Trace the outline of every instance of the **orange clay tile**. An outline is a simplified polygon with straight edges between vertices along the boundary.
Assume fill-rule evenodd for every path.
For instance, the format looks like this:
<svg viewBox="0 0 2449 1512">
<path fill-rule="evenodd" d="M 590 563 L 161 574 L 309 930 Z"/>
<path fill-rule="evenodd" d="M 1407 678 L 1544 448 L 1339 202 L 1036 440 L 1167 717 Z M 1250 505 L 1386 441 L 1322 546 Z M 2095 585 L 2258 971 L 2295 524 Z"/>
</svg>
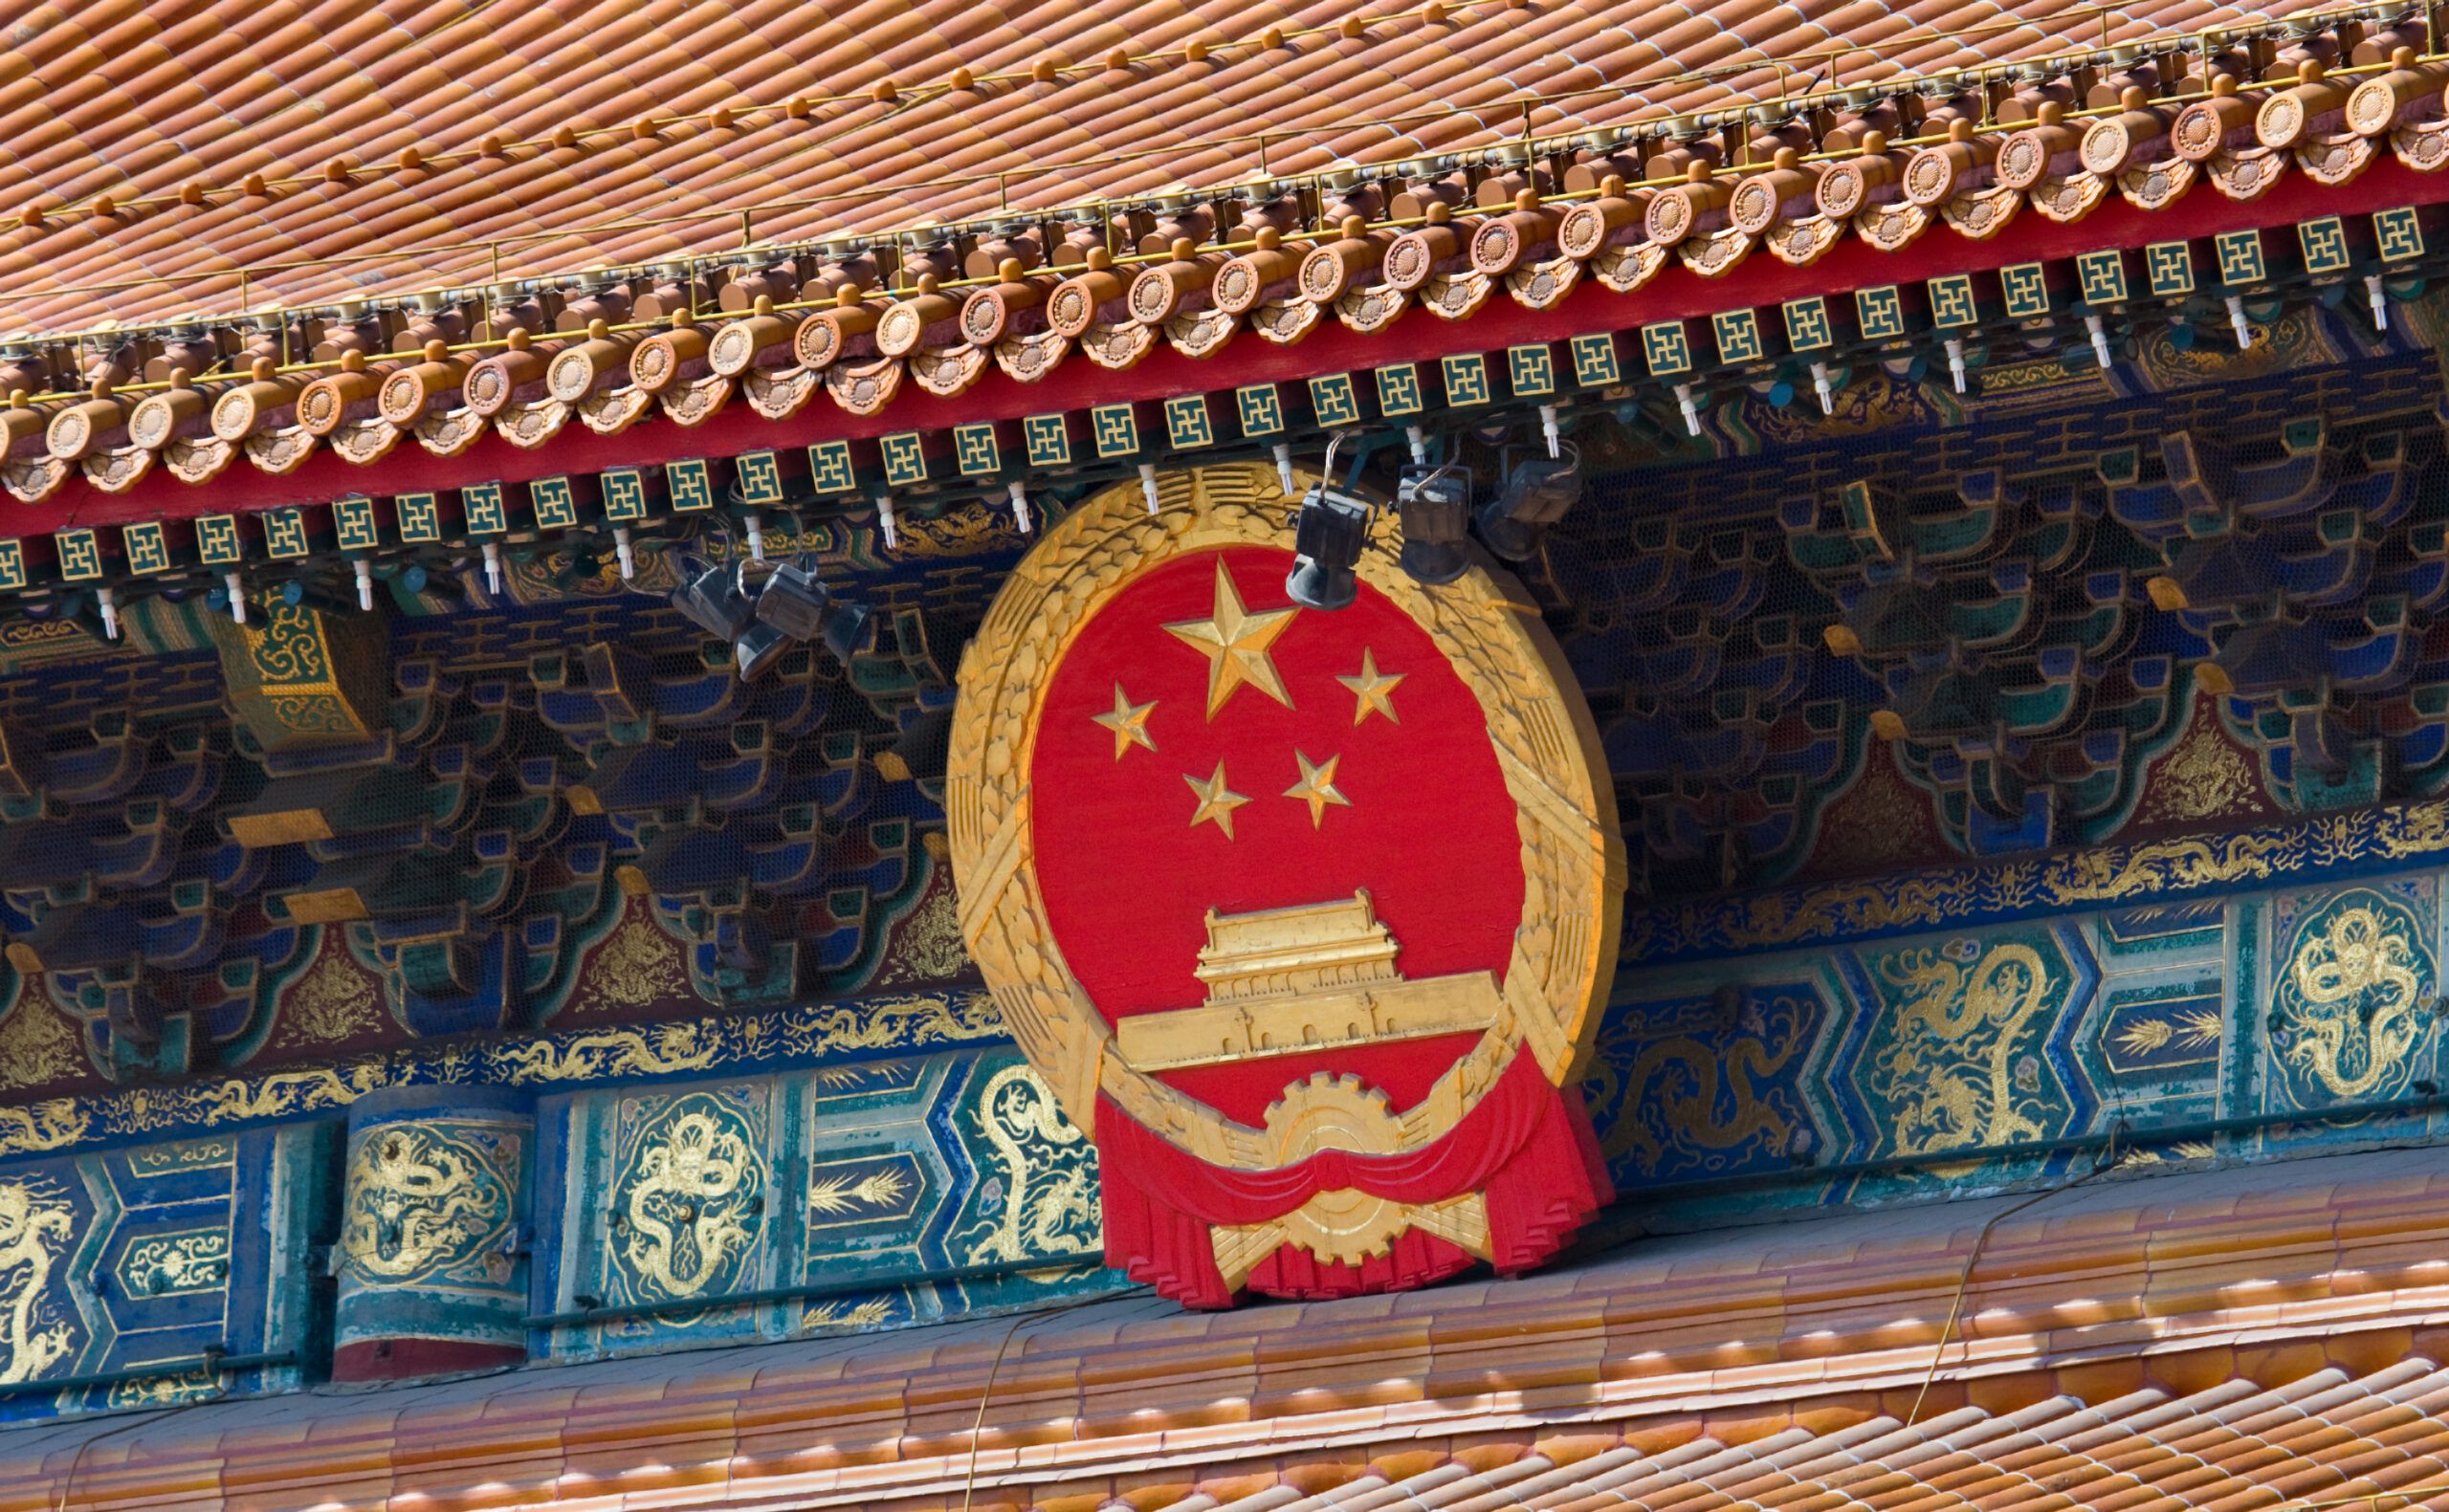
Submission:
<svg viewBox="0 0 2449 1512">
<path fill-rule="evenodd" d="M 585 6 L 520 0 L 85 0 L 67 6 L 14 0 L 0 17 L 11 51 L 0 84 L 0 330 L 62 330 L 235 307 L 237 265 L 317 264 L 256 274 L 249 297 L 292 306 L 739 248 L 743 209 L 761 243 L 871 230 L 1257 176 L 1286 173 L 1488 143 L 1525 119 L 1545 135 L 1740 103 L 1810 82 L 1864 83 L 2313 9 L 2139 0 L 2107 11 L 2040 3 L 1706 0 L 1636 6 L 1556 0 L 1449 0 L 1440 8 L 1345 0 L 1270 6 L 1037 3 L 990 10 L 946 0 L 866 0 L 832 8 L 772 0 L 651 0 Z"/>
</svg>

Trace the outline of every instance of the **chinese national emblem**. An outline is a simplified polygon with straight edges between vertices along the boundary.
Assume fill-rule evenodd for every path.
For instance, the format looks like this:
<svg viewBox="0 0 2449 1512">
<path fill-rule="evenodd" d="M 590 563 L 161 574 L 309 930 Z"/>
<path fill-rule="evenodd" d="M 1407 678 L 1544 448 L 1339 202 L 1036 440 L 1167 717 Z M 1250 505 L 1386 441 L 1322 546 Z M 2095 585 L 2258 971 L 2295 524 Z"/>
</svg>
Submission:
<svg viewBox="0 0 2449 1512">
<path fill-rule="evenodd" d="M 1576 1085 L 1615 959 L 1624 866 L 1592 723 L 1552 641 L 1517 586 L 1481 567 L 1437 589 L 1404 578 L 1382 539 L 1363 555 L 1357 602 L 1333 614 L 1293 605 L 1289 505 L 1271 467 L 1221 465 L 1167 477 L 1158 515 L 1145 513 L 1136 482 L 1093 497 L 1054 528 L 1015 570 L 962 661 L 949 787 L 951 839 L 964 936 L 1026 1055 L 1098 1149 L 1108 1261 L 1191 1305 L 1225 1306 L 1242 1291 L 1307 1297 L 1417 1287 L 1484 1260 L 1510 1273 L 1541 1263 L 1612 1194 Z"/>
</svg>

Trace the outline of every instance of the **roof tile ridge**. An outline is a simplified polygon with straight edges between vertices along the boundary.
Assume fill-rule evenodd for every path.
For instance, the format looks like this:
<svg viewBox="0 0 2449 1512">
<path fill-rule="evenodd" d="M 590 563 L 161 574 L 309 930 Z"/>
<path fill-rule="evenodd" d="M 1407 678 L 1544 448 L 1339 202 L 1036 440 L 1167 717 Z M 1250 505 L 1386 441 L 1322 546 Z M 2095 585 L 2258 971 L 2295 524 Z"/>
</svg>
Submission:
<svg viewBox="0 0 2449 1512">
<path fill-rule="evenodd" d="M 1692 1476 L 1702 1466 L 1732 1462 L 1739 1451 L 1720 1440 L 1705 1435 L 1654 1455 L 1634 1454 L 1594 1474 L 1588 1461 L 1558 1465 L 1493 1497 L 1483 1497 L 1461 1504 L 1445 1512 L 1514 1512 L 1528 1497 L 1545 1498 L 1561 1490 L 1616 1495 L 1622 1505 L 1639 1505 L 1625 1488 L 1700 1484 Z"/>
<path fill-rule="evenodd" d="M 2396 1406 L 2431 1405 L 2442 1399 L 2449 1399 L 2449 1365 L 2435 1364 L 2429 1371 L 2421 1376 L 2376 1393 L 2380 1399 Z"/>
<path fill-rule="evenodd" d="M 1604 1472 L 1640 1459 L 1643 1452 L 1631 1446 L 1621 1444 L 1561 1466 L 1547 1454 L 1535 1449 L 1505 1463 L 1475 1472 L 1465 1465 L 1463 1477 L 1440 1485 L 1440 1497 L 1420 1503 L 1445 1512 L 1459 1512 L 1496 1497 L 1509 1497 L 1516 1501 L 1572 1482 L 1572 1479 Z M 1419 1500 L 1409 1480 L 1392 1488 Z"/>
<path fill-rule="evenodd" d="M 1977 1413 L 1976 1419 L 1954 1428 L 1938 1429 L 1945 1417 L 1935 1417 L 1917 1425 L 1929 1435 L 1918 1447 L 1906 1452 L 1911 1457 L 1893 1461 L 1920 1465 L 1977 1458 L 1975 1451 L 1992 1451 L 2032 1435 L 2035 1429 L 2070 1417 L 2080 1399 L 2062 1393 L 2003 1414 L 1969 1408 Z"/>
<path fill-rule="evenodd" d="M 1649 1457 L 1629 1444 L 1580 1460 L 1559 1463 L 1537 1452 L 1514 1463 L 1541 1462 L 1545 1466 L 1513 1482 L 1497 1479 L 1500 1472 L 1485 1472 L 1491 1484 L 1491 1490 L 1444 1508 L 1440 1512 L 1512 1512 L 1530 1499 L 1580 1485 L 1595 1484 L 1637 1471 L 1644 1464 L 1656 1465 L 1700 1458 L 1718 1448 L 1711 1440 L 1701 1437 Z"/>
<path fill-rule="evenodd" d="M 2247 1401 L 2212 1413 L 2219 1430 L 2258 1436 L 2263 1430 L 2308 1418 L 2366 1394 L 2359 1381 L 2338 1366 L 2330 1366 L 2272 1390 L 2269 1402 Z"/>
<path fill-rule="evenodd" d="M 1644 1505 L 1644 1498 L 1653 1498 L 1675 1487 L 1689 1487 L 1713 1491 L 1728 1474 L 1759 1467 L 1776 1456 L 1800 1452 L 1819 1438 L 1809 1430 L 1797 1426 L 1744 1444 L 1730 1444 L 1705 1436 L 1686 1448 L 1710 1450 L 1681 1463 L 1671 1463 L 1671 1453 L 1594 1479 L 1587 1490 L 1607 1492 L 1625 1505 Z M 1839 1437 L 1855 1435 L 1885 1419 L 1840 1431 Z"/>
<path fill-rule="evenodd" d="M 1264 37 L 1244 37 L 1202 43 L 1199 38 L 1133 56 L 1136 63 L 1177 58 L 1184 64 L 1205 61 L 1221 51 L 1235 54 L 1237 62 L 1255 62 Z M 982 83 L 1009 82 L 1025 75 L 1024 69 L 978 76 L 966 67 L 910 86 L 892 79 L 897 99 L 914 103 L 922 99 L 938 99 L 957 91 L 958 76 L 971 74 L 971 89 Z M 645 117 L 579 127 L 564 120 L 563 124 L 577 132 L 579 144 L 584 148 L 606 142 L 616 145 L 631 141 L 641 121 L 680 123 L 660 110 Z M 150 211 L 175 197 L 165 191 L 124 195 L 125 185 L 62 200 L 60 204 L 43 206 L 47 214 L 75 214 L 106 193 Z M 254 169 L 273 181 L 316 173 L 320 164 L 310 165 L 299 159 L 295 148 L 276 149 L 267 142 L 266 154 L 286 166 L 279 172 Z M 860 82 L 865 74 L 856 68 L 844 76 L 849 87 L 817 100 L 820 105 L 844 104 L 858 105 L 871 102 L 871 91 Z M 801 96 L 779 101 L 745 99 L 730 105 L 735 117 L 756 115 L 784 116 Z M 1445 8 L 1448 17 L 1455 11 L 1501 11 L 1511 9 L 1511 0 L 1451 0 Z M 1057 78 L 1105 71 L 1106 57 L 1098 55 L 1057 68 Z M 543 137 L 514 136 L 505 143 L 512 147 L 548 145 L 550 133 Z M 1423 19 L 1425 8 L 1385 13 L 1379 21 Z M 427 153 L 422 142 L 408 142 L 430 159 L 456 156 L 467 149 L 447 147 Z M 718 105 L 682 115 L 679 120 L 695 121 L 710 118 Z M 551 61 L 563 49 L 543 58 L 523 61 L 529 72 Z M 232 185 L 204 185 L 206 195 L 230 192 Z M 367 164 L 365 171 L 379 175 L 396 171 L 387 165 Z M 324 158 L 358 149 L 336 144 Z M 39 192 L 30 195 L 28 203 L 39 204 L 47 197 Z M 1321 27 L 1301 30 L 1312 33 L 1329 30 Z M 1015 52 L 1028 45 L 1016 43 Z M 508 121 L 500 129 L 514 129 Z"/>
<path fill-rule="evenodd" d="M 1900 1422 L 1888 1431 L 1824 1455 L 1795 1460 L 1776 1467 L 1798 1479 L 1820 1479 L 1833 1488 L 1842 1484 L 1850 1471 L 1888 1464 L 1918 1464 L 1944 1452 L 1944 1441 L 1950 1435 L 1972 1431 L 1995 1420 L 1986 1410 L 1969 1404 L 1921 1422 Z"/>
<path fill-rule="evenodd" d="M 2333 1367 L 2280 1387 L 2252 1391 L 2250 1382 L 2228 1383 L 2248 1387 L 2248 1394 L 2205 1407 L 2174 1422 L 2136 1433 L 2148 1451 L 2139 1461 L 2129 1455 L 2123 1464 L 2109 1467 L 2113 1478 L 2124 1477 L 2139 1486 L 2148 1486 L 2139 1470 L 2155 1462 L 2188 1464 L 2219 1476 L 2218 1462 L 2207 1457 L 2207 1452 L 2224 1446 L 2232 1447 L 2253 1436 L 2240 1425 L 2257 1421 L 2275 1410 L 2284 1414 L 2284 1405 L 2294 1397 L 2310 1395 L 2346 1377 L 2344 1372 Z M 2208 1400 L 2220 1390 L 2216 1387 L 2195 1395 Z"/>
<path fill-rule="evenodd" d="M 2144 1483 L 2129 1470 L 2113 1465 L 2100 1455 L 2130 1448 L 2138 1438 L 2151 1443 L 2154 1432 L 2199 1416 L 2198 1403 L 2207 1395 L 2231 1400 L 2254 1394 L 2252 1382 L 2232 1380 L 2189 1397 L 2172 1398 L 2158 1392 L 2158 1400 L 2111 1416 L 2104 1408 L 2088 1409 L 2093 1425 L 2056 1442 L 2064 1457 L 2091 1468 L 2089 1473 L 2074 1480 L 2054 1477 L 2052 1485 L 2063 1485 L 2071 1503 L 2083 1505 L 2082 1489 L 2098 1481 L 2123 1479 L 2137 1487 Z M 2124 1402 L 2147 1393 L 2135 1392 L 2117 1401 Z"/>
<path fill-rule="evenodd" d="M 2107 1469 L 2084 1451 L 2087 1442 L 2098 1443 L 2123 1432 L 2123 1424 L 2136 1415 L 2162 1408 L 2170 1401 L 2167 1392 L 2155 1388 L 2145 1388 L 2096 1405 L 2084 1403 L 2081 1398 L 2065 1393 L 2008 1415 L 2017 1418 L 2058 1400 L 2072 1403 L 2071 1410 L 2044 1424 L 2029 1426 L 1987 1445 L 1991 1452 L 1975 1462 L 1983 1473 L 2012 1478 L 2042 1496 L 2055 1497 L 2061 1477 L 2041 1474 L 2050 1467 L 2081 1462 Z"/>
<path fill-rule="evenodd" d="M 2422 1355 L 2410 1355 L 2355 1379 L 2353 1384 L 2370 1395 L 2385 1400 L 2394 1400 L 2399 1392 L 2426 1391 L 2433 1384 L 2449 1383 L 2449 1370 Z"/>
</svg>

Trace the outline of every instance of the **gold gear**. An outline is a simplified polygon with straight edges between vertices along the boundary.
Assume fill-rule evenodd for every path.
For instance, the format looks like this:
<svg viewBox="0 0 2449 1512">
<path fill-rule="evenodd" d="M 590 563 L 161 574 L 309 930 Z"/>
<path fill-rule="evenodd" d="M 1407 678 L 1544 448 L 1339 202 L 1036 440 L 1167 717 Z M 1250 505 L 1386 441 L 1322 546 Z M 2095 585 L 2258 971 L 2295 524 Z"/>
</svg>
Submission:
<svg viewBox="0 0 2449 1512">
<path fill-rule="evenodd" d="M 1401 1129 L 1383 1089 L 1368 1086 L 1356 1075 L 1321 1071 L 1290 1085 L 1263 1115 L 1276 1166 L 1288 1166 L 1330 1149 L 1363 1154 L 1384 1154 L 1401 1147 Z"/>
<path fill-rule="evenodd" d="M 1285 1244 L 1296 1245 L 1322 1261 L 1357 1264 L 1387 1253 L 1403 1231 L 1418 1227 L 1486 1260 L 1490 1252 L 1484 1196 L 1475 1193 L 1426 1205 L 1413 1205 L 1344 1187 L 1318 1192 L 1296 1210 L 1265 1223 L 1238 1227 L 1219 1226 L 1211 1235 L 1212 1250 L 1227 1287 L 1238 1289 L 1260 1261 Z M 1265 1133 L 1275 1164 L 1292 1165 L 1330 1149 L 1375 1156 L 1400 1150 L 1403 1144 L 1403 1121 L 1392 1112 L 1387 1095 L 1353 1075 L 1319 1072 L 1290 1085 L 1264 1114 Z"/>
<path fill-rule="evenodd" d="M 1267 1109 L 1263 1121 L 1276 1165 L 1288 1167 L 1330 1149 L 1369 1155 L 1390 1153 L 1401 1147 L 1402 1130 L 1383 1090 L 1365 1086 L 1357 1076 L 1319 1072 L 1286 1088 L 1283 1096 Z M 1411 1224 L 1408 1206 L 1349 1188 L 1318 1192 L 1300 1208 L 1277 1220 L 1284 1239 L 1324 1260 L 1354 1262 L 1387 1252 L 1397 1235 Z"/>
</svg>

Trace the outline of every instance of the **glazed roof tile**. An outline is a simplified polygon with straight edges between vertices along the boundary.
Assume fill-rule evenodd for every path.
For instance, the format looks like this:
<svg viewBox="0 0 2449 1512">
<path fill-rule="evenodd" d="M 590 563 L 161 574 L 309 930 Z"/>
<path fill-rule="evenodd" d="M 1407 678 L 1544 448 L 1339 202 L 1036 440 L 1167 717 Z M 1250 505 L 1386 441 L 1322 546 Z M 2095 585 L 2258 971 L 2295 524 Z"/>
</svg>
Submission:
<svg viewBox="0 0 2449 1512">
<path fill-rule="evenodd" d="M 1301 4 L 1021 4 L 1001 11 L 942 0 L 866 0 L 827 15 L 783 0 L 647 0 L 638 4 L 546 7 L 521 0 L 390 0 L 379 5 L 248 0 L 89 0 L 71 8 L 19 0 L 0 15 L 0 328 L 52 331 L 236 308 L 243 263 L 251 309 L 276 296 L 292 306 L 739 249 L 742 211 L 759 245 L 1064 204 L 1258 175 L 1296 171 L 1485 144 L 1523 128 L 1550 134 L 1776 97 L 1812 81 L 1868 82 L 2314 9 L 2163 0 L 2074 9 L 2053 0 L 1931 0 L 1891 8 L 1862 0 L 1694 0 L 1642 5 L 1462 0 L 1419 9 L 1344 0 Z"/>
<path fill-rule="evenodd" d="M 277 1508 L 846 1506 L 920 1512 L 963 1505 L 981 1397 L 990 1404 L 975 1456 L 974 1512 L 1595 1512 L 1606 1508 L 1886 1512 L 2295 1506 L 2395 1491 L 2387 1507 L 2449 1506 L 2449 1319 L 2432 1242 L 2399 1254 L 2377 1239 L 2293 1244 L 2285 1220 L 2329 1212 L 2436 1238 L 2449 1207 L 2437 1150 L 2407 1150 L 2087 1185 L 2017 1213 L 2011 1196 L 1646 1239 L 1562 1273 L 1580 1292 L 1514 1283 L 1439 1288 L 1391 1307 L 1357 1300 L 1192 1316 L 1143 1295 L 1024 1319 L 976 1318 L 917 1329 L 612 1360 L 339 1396 L 206 1403 L 153 1417 L 58 1422 L 0 1431 L 0 1512 L 204 1503 Z M 2205 1260 L 2151 1260 L 2155 1238 L 2211 1237 L 2267 1286 L 2240 1295 Z M 1253 1355 L 1308 1370 L 1309 1393 L 1272 1407 L 1230 1361 Z M 2289 1323 L 2262 1295 L 2269 1288 L 2325 1290 L 2362 1307 L 2357 1316 Z M 2090 1320 L 2072 1310 L 2082 1299 L 2123 1291 L 2170 1299 L 2152 1320 Z M 1962 1358 L 1931 1336 L 1977 1246 Z M 1631 1394 L 1558 1369 L 1570 1357 L 1647 1370 Z M 1473 1335 L 1437 1347 L 1399 1335 L 1415 1304 Z M 888 1399 L 838 1385 L 845 1363 L 895 1385 Z M 2224 1218 L 2220 1200 L 2251 1192 L 2265 1214 Z M 1766 1319 L 1753 1304 L 1774 1292 L 1785 1310 Z M 1442 1368 L 1468 1384 L 1436 1390 Z"/>
</svg>

